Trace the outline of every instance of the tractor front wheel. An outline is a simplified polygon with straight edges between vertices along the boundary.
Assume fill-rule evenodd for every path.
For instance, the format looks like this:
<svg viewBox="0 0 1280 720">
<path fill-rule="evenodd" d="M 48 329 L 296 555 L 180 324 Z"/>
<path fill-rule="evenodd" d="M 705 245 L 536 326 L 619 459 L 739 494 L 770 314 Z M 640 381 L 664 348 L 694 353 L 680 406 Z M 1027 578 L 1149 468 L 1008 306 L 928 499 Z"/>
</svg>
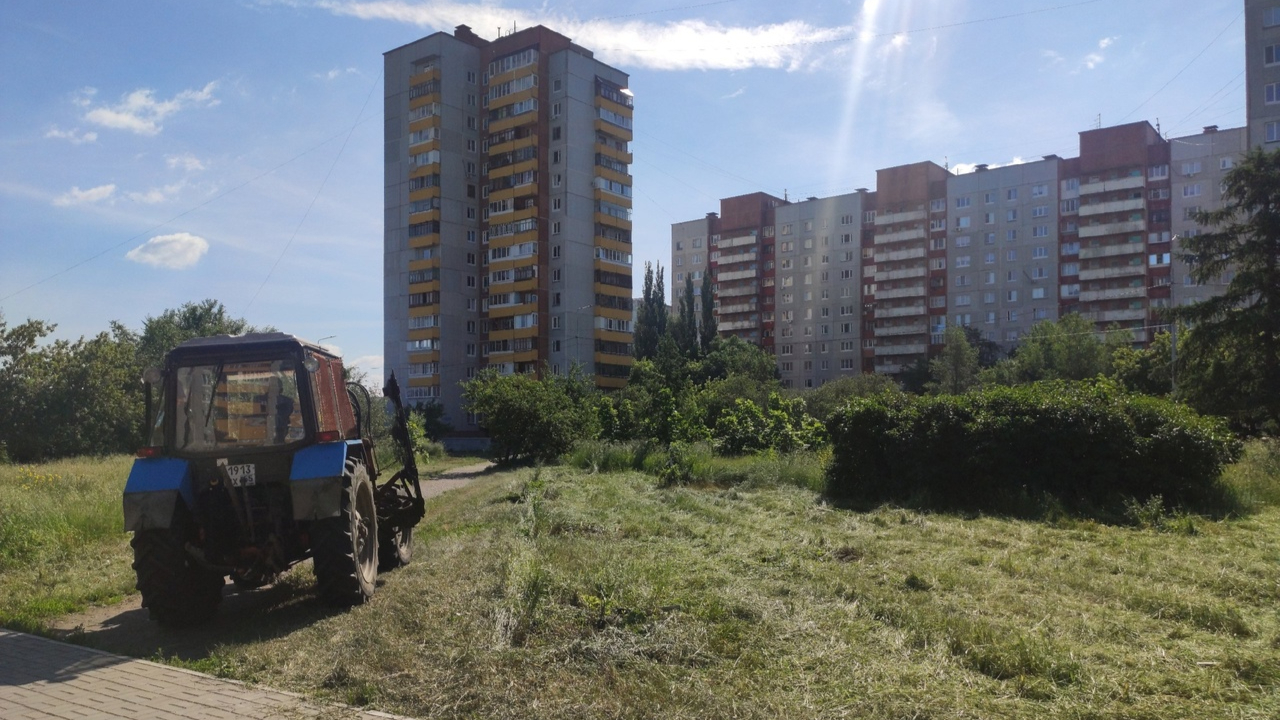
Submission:
<svg viewBox="0 0 1280 720">
<path fill-rule="evenodd" d="M 133 567 L 137 577 L 136 587 L 141 593 L 143 606 L 148 608 L 151 619 L 164 626 L 177 627 L 189 626 L 207 621 L 214 615 L 222 597 L 223 577 L 201 565 L 187 553 L 185 546 L 188 539 L 190 525 L 185 512 L 180 508 L 170 528 L 136 531 L 131 543 L 134 553 Z"/>
<path fill-rule="evenodd" d="M 316 577 L 318 591 L 322 599 L 333 605 L 346 606 L 361 604 L 369 599 L 374 592 L 378 569 L 378 538 L 376 508 L 373 487 L 363 464 L 348 461 L 344 475 L 344 484 L 339 517 L 317 520 L 312 526 L 311 536 L 314 573 Z"/>
</svg>

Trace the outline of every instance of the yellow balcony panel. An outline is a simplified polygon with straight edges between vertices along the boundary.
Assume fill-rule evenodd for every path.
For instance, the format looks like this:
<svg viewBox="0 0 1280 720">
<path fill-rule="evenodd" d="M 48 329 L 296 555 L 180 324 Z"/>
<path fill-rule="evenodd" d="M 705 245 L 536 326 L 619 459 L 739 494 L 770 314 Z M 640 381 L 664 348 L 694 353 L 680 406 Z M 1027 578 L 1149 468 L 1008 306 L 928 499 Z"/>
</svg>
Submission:
<svg viewBox="0 0 1280 720">
<path fill-rule="evenodd" d="M 537 73 L 539 62 L 536 62 L 529 65 L 519 67 L 489 78 L 489 83 L 490 87 L 494 87 L 503 83 Z"/>
<path fill-rule="evenodd" d="M 631 320 L 633 316 L 632 311 L 614 308 L 601 307 L 597 307 L 593 310 L 595 316 L 615 319 L 620 320 Z"/>
<path fill-rule="evenodd" d="M 596 236 L 594 239 L 594 246 L 596 247 L 628 253 L 632 253 L 633 249 L 632 245 L 623 242 L 602 237 Z"/>
<path fill-rule="evenodd" d="M 538 286 L 538 278 L 529 278 L 524 280 L 496 283 L 491 283 L 490 288 L 490 292 L 530 292 L 536 290 Z"/>
<path fill-rule="evenodd" d="M 597 94 L 595 97 L 595 106 L 609 110 L 624 117 L 632 118 L 634 113 L 633 108 L 616 102 Z"/>
<path fill-rule="evenodd" d="M 537 255 L 531 255 L 514 258 L 502 258 L 491 261 L 486 269 L 489 271 L 494 271 L 530 267 L 537 265 Z"/>
<path fill-rule="evenodd" d="M 409 197 L 410 202 L 415 201 L 441 197 L 441 188 L 437 186 L 420 189 L 410 192 Z"/>
<path fill-rule="evenodd" d="M 438 115 L 434 115 L 410 121 L 408 128 L 410 132 L 422 130 L 434 127 L 440 127 L 442 123 L 442 118 Z"/>
<path fill-rule="evenodd" d="M 409 103 L 409 109 L 414 109 L 433 103 L 438 103 L 442 100 L 439 91 L 412 99 Z"/>
<path fill-rule="evenodd" d="M 537 97 L 539 88 L 535 86 L 496 98 L 489 100 L 489 110 L 495 109 L 529 99 Z M 490 88 L 495 87 L 496 83 L 490 82 Z"/>
<path fill-rule="evenodd" d="M 413 178 L 440 173 L 440 165 L 437 163 L 432 163 L 430 164 L 416 167 L 411 170 L 408 177 Z"/>
<path fill-rule="evenodd" d="M 420 329 L 413 329 L 409 330 L 408 337 L 409 340 L 440 338 L 440 328 L 422 328 Z"/>
<path fill-rule="evenodd" d="M 594 269 L 621 274 L 632 274 L 632 267 L 630 266 L 611 262 L 598 258 L 594 260 Z"/>
<path fill-rule="evenodd" d="M 493 181 L 516 174 L 537 169 L 538 163 L 537 159 L 535 158 L 496 169 L 490 169 L 488 176 L 490 181 Z"/>
<path fill-rule="evenodd" d="M 424 377 L 411 377 L 406 380 L 409 387 L 427 387 L 440 385 L 440 378 L 437 374 L 436 376 Z M 424 360 L 422 361 L 414 361 L 417 362 L 429 362 Z"/>
<path fill-rule="evenodd" d="M 495 330 L 491 329 L 487 335 L 487 339 L 491 341 L 500 340 L 515 340 L 535 337 L 538 333 L 538 326 L 524 328 L 500 330 Z"/>
<path fill-rule="evenodd" d="M 435 234 L 429 234 L 416 237 L 410 238 L 408 244 L 410 248 L 422 248 L 436 246 L 440 245 L 440 237 L 438 233 Z"/>
<path fill-rule="evenodd" d="M 633 334 L 621 332 L 598 329 L 594 329 L 594 339 L 614 342 L 627 343 L 631 343 L 635 340 Z"/>
<path fill-rule="evenodd" d="M 409 145 L 409 151 L 411 155 L 413 154 L 431 151 L 432 150 L 440 150 L 440 140 L 438 138 Z"/>
<path fill-rule="evenodd" d="M 596 222 L 616 228 L 626 230 L 632 230 L 632 224 L 630 220 L 619 218 L 600 212 L 595 212 L 595 219 Z"/>
<path fill-rule="evenodd" d="M 633 134 L 631 130 L 608 122 L 602 119 L 597 118 L 595 121 L 595 130 L 628 142 L 633 141 Z"/>
<path fill-rule="evenodd" d="M 595 146 L 596 152 L 628 165 L 632 164 L 633 160 L 633 155 L 629 152 L 617 149 L 611 146 L 598 143 Z"/>
<path fill-rule="evenodd" d="M 493 202 L 520 197 L 537 195 L 538 191 L 538 183 L 530 183 L 515 187 L 492 191 L 487 198 L 489 202 Z"/>
<path fill-rule="evenodd" d="M 423 222 L 440 219 L 440 209 L 438 208 L 416 213 L 411 213 L 408 220 L 413 223 Z"/>
<path fill-rule="evenodd" d="M 627 378 L 618 378 L 596 375 L 594 378 L 596 386 L 602 388 L 611 388 L 616 389 L 625 387 L 627 383 Z"/>
<path fill-rule="evenodd" d="M 490 122 L 488 130 L 491 134 L 501 132 L 508 129 L 528 124 L 532 124 L 536 123 L 539 115 L 538 111 L 531 111 L 514 116 Z"/>
<path fill-rule="evenodd" d="M 490 248 L 510 247 L 525 242 L 533 242 L 538 240 L 538 230 L 533 230 L 514 234 L 495 238 L 490 238 L 489 245 Z"/>
<path fill-rule="evenodd" d="M 499 155 L 532 146 L 538 145 L 538 134 L 532 133 L 525 137 L 494 145 L 489 146 L 487 151 L 488 155 L 493 156 Z"/>
<path fill-rule="evenodd" d="M 408 267 L 409 271 L 436 268 L 440 266 L 440 258 L 430 258 L 432 259 L 418 260 L 411 260 Z"/>
<path fill-rule="evenodd" d="M 594 189 L 594 196 L 596 200 L 601 200 L 630 209 L 632 206 L 632 199 L 624 196 L 609 192 L 599 188 Z"/>
<path fill-rule="evenodd" d="M 529 314 L 537 311 L 537 303 L 532 302 L 498 307 L 490 307 L 488 313 L 490 318 L 510 317 L 516 315 Z"/>
<path fill-rule="evenodd" d="M 414 307 L 409 308 L 408 313 L 408 317 L 419 317 L 440 314 L 440 305 L 436 304 L 437 305 L 430 305 Z"/>
<path fill-rule="evenodd" d="M 595 168 L 597 176 L 608 180 L 629 186 L 633 184 L 633 179 L 630 175 L 607 168 L 598 164 Z"/>
<path fill-rule="evenodd" d="M 511 354 L 507 359 L 507 361 L 516 363 L 527 362 L 533 362 L 540 359 L 537 349 Z"/>
<path fill-rule="evenodd" d="M 510 213 L 504 214 L 497 216 L 491 216 L 490 223 L 494 222 L 493 217 L 499 217 L 501 222 L 517 222 L 523 220 L 537 218 L 539 213 L 539 208 L 535 205 L 521 210 L 517 210 Z"/>
<path fill-rule="evenodd" d="M 631 298 L 634 289 L 599 283 L 593 283 L 593 288 L 595 293 L 616 297 Z M 630 312 L 625 319 L 630 319 Z"/>
<path fill-rule="evenodd" d="M 409 79 L 410 85 L 416 85 L 422 83 L 440 79 L 441 75 L 441 68 L 437 65 L 432 65 L 426 70 L 420 73 L 412 74 Z"/>
<path fill-rule="evenodd" d="M 432 280 L 430 281 L 415 283 L 411 283 L 408 290 L 412 293 L 437 291 L 440 290 L 440 280 Z"/>
<path fill-rule="evenodd" d="M 631 366 L 634 362 L 634 358 L 630 356 L 596 352 L 594 355 L 594 361 L 598 363 L 608 364 L 620 366 Z"/>
<path fill-rule="evenodd" d="M 417 363 L 437 361 L 440 359 L 440 355 L 439 351 L 418 351 L 409 353 L 409 363 Z"/>
</svg>

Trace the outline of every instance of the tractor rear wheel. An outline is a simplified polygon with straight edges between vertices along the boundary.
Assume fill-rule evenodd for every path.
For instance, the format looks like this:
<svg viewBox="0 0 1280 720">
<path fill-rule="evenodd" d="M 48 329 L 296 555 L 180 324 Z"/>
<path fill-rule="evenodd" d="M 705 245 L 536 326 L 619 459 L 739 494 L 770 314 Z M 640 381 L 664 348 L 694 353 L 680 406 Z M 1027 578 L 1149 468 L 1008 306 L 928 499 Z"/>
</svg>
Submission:
<svg viewBox="0 0 1280 720">
<path fill-rule="evenodd" d="M 385 572 L 409 564 L 412 558 L 413 550 L 412 546 L 413 532 L 413 527 L 402 528 L 384 527 L 380 526 L 379 549 L 379 572 Z M 403 503 L 409 501 L 409 492 L 402 487 L 396 486 L 394 490 L 397 497 Z M 385 486 L 382 491 L 389 490 Z"/>
<path fill-rule="evenodd" d="M 363 464 L 348 461 L 344 475 L 344 484 L 339 517 L 317 520 L 312 526 L 311 536 L 314 573 L 316 577 L 318 591 L 323 600 L 333 605 L 346 606 L 361 604 L 369 599 L 374 592 L 378 569 L 378 538 L 376 508 L 372 483 Z"/>
<path fill-rule="evenodd" d="M 184 510 L 180 507 L 170 528 L 136 531 L 131 542 L 134 553 L 133 567 L 137 577 L 136 587 L 141 593 L 143 606 L 148 608 L 151 619 L 164 626 L 177 627 L 189 626 L 207 621 L 214 615 L 222 597 L 223 577 L 201 565 L 187 553 L 185 546 L 189 536 L 190 522 Z"/>
</svg>

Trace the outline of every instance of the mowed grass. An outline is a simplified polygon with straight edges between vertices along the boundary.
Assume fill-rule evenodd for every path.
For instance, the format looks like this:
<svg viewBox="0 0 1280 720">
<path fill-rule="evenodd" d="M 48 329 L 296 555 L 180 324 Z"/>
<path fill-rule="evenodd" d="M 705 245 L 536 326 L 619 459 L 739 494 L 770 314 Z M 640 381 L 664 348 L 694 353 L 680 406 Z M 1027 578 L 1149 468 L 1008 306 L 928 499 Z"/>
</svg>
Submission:
<svg viewBox="0 0 1280 720">
<path fill-rule="evenodd" d="M 227 641 L 188 666 L 216 674 L 416 717 L 470 718 L 817 717 L 900 718 L 1280 718 L 1280 465 L 1276 448 L 1253 444 L 1244 462 L 1226 473 L 1249 513 L 1221 521 L 1179 514 L 1175 520 L 1125 528 L 1070 518 L 1046 522 L 922 513 L 890 507 L 860 513 L 829 506 L 803 483 L 770 485 L 743 468 L 743 486 L 659 486 L 656 478 L 636 472 L 594 473 L 562 467 L 495 473 L 430 501 L 412 564 L 383 576 L 373 602 L 345 613 L 316 613 L 306 564 L 286 578 L 285 589 L 300 602 L 273 611 L 278 632 L 227 632 Z M 43 619 L 132 590 L 127 535 L 119 531 L 119 501 L 129 457 L 0 468 L 0 608 L 9 627 L 38 629 Z"/>
<path fill-rule="evenodd" d="M 105 458 L 77 458 L 36 465 L 0 465 L 0 626 L 37 631 L 48 619 L 84 608 L 87 604 L 111 602 L 134 590 L 128 534 L 124 532 L 121 496 L 133 458 L 114 456 Z"/>
<path fill-rule="evenodd" d="M 194 666 L 227 676 L 411 716 L 451 718 L 670 718 L 835 717 L 881 718 L 1276 718 L 1280 709 L 1280 509 L 1262 504 L 1244 519 L 1214 521 L 1194 516 L 1146 530 L 1068 519 L 1052 523 L 928 514 L 887 507 L 861 513 L 829 507 L 812 491 L 797 487 L 659 487 L 650 475 L 551 468 L 500 473 L 432 501 L 412 565 L 386 575 L 372 603 L 270 640 L 225 644 Z M 1255 479 L 1260 490 L 1279 480 L 1266 475 Z"/>
</svg>

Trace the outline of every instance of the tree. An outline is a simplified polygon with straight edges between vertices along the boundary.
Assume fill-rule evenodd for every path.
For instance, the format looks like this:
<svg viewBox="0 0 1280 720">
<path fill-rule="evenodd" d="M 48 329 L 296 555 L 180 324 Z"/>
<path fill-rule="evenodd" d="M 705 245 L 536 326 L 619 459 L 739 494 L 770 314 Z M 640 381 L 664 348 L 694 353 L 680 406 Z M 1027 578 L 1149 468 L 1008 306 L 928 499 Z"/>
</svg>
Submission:
<svg viewBox="0 0 1280 720">
<path fill-rule="evenodd" d="M 637 317 L 633 341 L 633 351 L 636 359 L 653 359 L 657 354 L 660 340 L 667 332 L 668 315 L 665 297 L 664 271 L 659 263 L 655 268 L 653 264 L 646 262 L 641 305 L 637 312 Z"/>
<path fill-rule="evenodd" d="M 1190 266 L 1190 278 L 1201 284 L 1218 283 L 1224 275 L 1231 275 L 1224 292 L 1199 303 L 1175 308 L 1167 313 L 1175 321 L 1190 323 L 1194 329 L 1179 349 L 1189 368 L 1222 367 L 1224 348 L 1233 356 L 1229 362 L 1240 374 L 1235 379 L 1236 387 L 1249 389 L 1241 394 L 1229 413 L 1236 420 L 1255 427 L 1265 421 L 1280 429 L 1280 153 L 1254 149 L 1222 179 L 1223 208 L 1198 212 L 1194 217 L 1197 223 L 1217 230 L 1182 239 L 1180 258 Z M 1189 379 L 1198 377 L 1194 370 L 1183 375 Z"/>
<path fill-rule="evenodd" d="M 703 272 L 702 283 L 700 290 L 700 305 L 701 317 L 699 327 L 699 336 L 700 354 L 706 356 L 711 350 L 713 342 L 718 335 L 718 322 L 714 310 L 713 291 L 710 272 Z"/>
<path fill-rule="evenodd" d="M 189 301 L 177 309 L 167 309 L 158 316 L 145 318 L 138 342 L 138 360 L 142 368 L 155 367 L 161 365 L 166 354 L 182 342 L 195 338 L 222 334 L 235 335 L 251 332 L 269 332 L 272 328 L 255 328 L 242 318 L 231 318 L 223 304 L 215 299 L 207 299 L 198 303 Z"/>
<path fill-rule="evenodd" d="M 599 432 L 594 389 L 575 365 L 567 377 L 555 375 L 545 368 L 541 378 L 532 373 L 501 375 L 494 369 L 487 369 L 463 384 L 463 396 L 467 410 L 481 416 L 480 425 L 490 436 L 494 455 L 501 463 L 528 457 L 550 462 L 566 453 L 577 440 L 595 438 Z"/>
<path fill-rule="evenodd" d="M 945 331 L 943 351 L 937 357 L 930 361 L 930 380 L 926 385 L 926 390 L 932 393 L 953 395 L 962 394 L 977 385 L 977 377 L 980 369 L 978 349 L 970 344 L 964 327 L 952 326 Z"/>
<path fill-rule="evenodd" d="M 978 351 L 978 367 L 985 369 L 993 366 L 1001 360 L 1004 354 L 999 344 L 995 341 L 984 338 L 982 332 L 971 326 L 964 326 L 964 330 L 968 343 Z"/>
<path fill-rule="evenodd" d="M 1163 331 L 1156 334 L 1147 348 L 1137 349 L 1128 346 L 1116 348 L 1111 357 L 1113 377 L 1128 390 L 1149 395 L 1169 395 L 1172 390 L 1172 375 L 1171 336 L 1169 332 Z"/>
<path fill-rule="evenodd" d="M 1046 320 L 1035 324 L 1009 358 L 982 372 L 980 378 L 983 384 L 1012 385 L 1047 380 L 1081 380 L 1109 374 L 1112 348 L 1100 341 L 1093 323 L 1075 313 L 1064 316 L 1055 322 Z M 1124 334 L 1110 333 L 1122 343 Z"/>
<path fill-rule="evenodd" d="M 695 304 L 694 288 L 691 275 L 686 276 L 685 286 L 678 303 L 678 314 L 676 319 L 670 327 L 672 336 L 681 352 L 686 358 L 695 359 L 699 356 L 700 346 L 697 315 Z"/>
<path fill-rule="evenodd" d="M 898 394 L 902 392 L 898 384 L 891 376 L 877 373 L 869 373 L 838 378 L 806 392 L 802 396 L 805 401 L 807 412 L 815 418 L 824 422 L 833 415 L 835 411 L 854 398 L 870 397 L 886 393 Z"/>
<path fill-rule="evenodd" d="M 761 383 L 773 382 L 779 378 L 775 357 L 759 347 L 736 336 L 714 338 L 711 350 L 701 362 L 696 374 L 697 381 L 701 383 L 707 380 L 725 378 L 731 375 L 744 375 Z"/>
</svg>

